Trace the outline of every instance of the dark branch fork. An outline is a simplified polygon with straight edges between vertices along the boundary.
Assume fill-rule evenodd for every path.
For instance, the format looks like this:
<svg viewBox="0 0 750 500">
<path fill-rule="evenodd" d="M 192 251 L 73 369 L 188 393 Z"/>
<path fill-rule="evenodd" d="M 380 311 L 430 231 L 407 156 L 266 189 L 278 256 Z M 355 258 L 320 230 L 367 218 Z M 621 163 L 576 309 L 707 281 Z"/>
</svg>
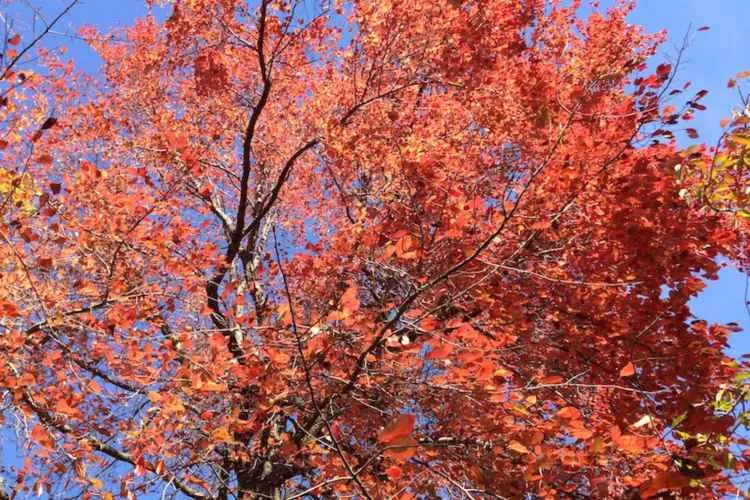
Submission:
<svg viewBox="0 0 750 500">
<path fill-rule="evenodd" d="M 211 318 L 216 327 L 225 330 L 229 327 L 229 320 L 221 310 L 219 295 L 219 289 L 226 275 L 240 251 L 245 232 L 245 219 L 248 206 L 248 190 L 252 166 L 252 144 L 257 124 L 263 110 L 267 104 L 271 89 L 271 82 L 264 54 L 264 43 L 267 12 L 269 1 L 263 0 L 260 6 L 260 14 L 258 22 L 258 39 L 256 47 L 263 88 L 258 102 L 253 109 L 245 130 L 242 148 L 242 172 L 240 180 L 240 191 L 235 226 L 231 232 L 223 262 L 219 262 L 217 271 L 206 285 L 207 303 L 212 312 Z M 233 336 L 229 335 L 230 350 L 235 357 L 242 357 L 243 353 L 240 343 Z M 256 216 L 257 226 L 260 222 Z"/>
</svg>

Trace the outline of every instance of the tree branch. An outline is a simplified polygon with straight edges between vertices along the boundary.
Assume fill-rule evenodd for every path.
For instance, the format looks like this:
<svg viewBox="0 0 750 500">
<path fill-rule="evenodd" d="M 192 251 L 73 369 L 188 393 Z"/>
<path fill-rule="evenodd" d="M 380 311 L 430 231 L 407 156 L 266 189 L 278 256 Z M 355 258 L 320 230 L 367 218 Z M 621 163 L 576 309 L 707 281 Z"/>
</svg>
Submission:
<svg viewBox="0 0 750 500">
<path fill-rule="evenodd" d="M 293 302 L 285 273 L 281 261 L 275 227 L 272 230 L 274 241 L 274 248 L 276 257 L 283 283 L 285 292 L 289 306 L 290 315 L 292 323 L 292 331 L 296 342 L 296 346 L 304 372 L 305 380 L 312 403 L 316 413 L 323 423 L 334 445 L 336 452 L 341 459 L 348 473 L 367 499 L 373 499 L 370 495 L 351 466 L 334 434 L 330 424 L 324 415 L 315 395 L 312 379 L 311 371 L 304 353 L 302 342 L 297 329 L 296 316 L 294 310 Z"/>
<path fill-rule="evenodd" d="M 74 436 L 74 430 L 50 411 L 40 406 L 36 403 L 28 392 L 24 392 L 22 397 L 24 402 L 30 407 L 37 416 L 41 422 L 49 426 L 66 435 Z M 104 454 L 118 461 L 129 464 L 134 466 L 138 465 L 133 456 L 114 447 L 94 437 L 76 438 L 80 441 L 88 444 L 95 450 Z M 195 490 L 180 480 L 174 475 L 168 472 L 160 473 L 156 472 L 156 467 L 146 462 L 140 465 L 145 469 L 155 474 L 164 481 L 171 483 L 176 489 L 191 498 L 199 500 L 208 500 L 213 496 L 203 494 Z"/>
</svg>

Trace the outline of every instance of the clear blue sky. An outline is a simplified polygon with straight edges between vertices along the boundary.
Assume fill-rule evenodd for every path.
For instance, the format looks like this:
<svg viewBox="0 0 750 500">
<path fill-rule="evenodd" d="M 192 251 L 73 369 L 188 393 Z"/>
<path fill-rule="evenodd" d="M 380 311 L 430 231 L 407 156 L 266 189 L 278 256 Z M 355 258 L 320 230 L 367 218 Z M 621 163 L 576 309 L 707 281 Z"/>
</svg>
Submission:
<svg viewBox="0 0 750 500">
<path fill-rule="evenodd" d="M 646 27 L 650 31 L 668 29 L 670 39 L 661 49 L 656 59 L 673 58 L 690 26 L 694 29 L 709 25 L 710 31 L 693 33 L 678 82 L 691 81 L 694 90 L 709 89 L 710 93 L 702 101 L 709 109 L 696 115 L 695 126 L 701 133 L 701 140 L 714 144 L 720 133 L 719 121 L 738 105 L 737 92 L 726 88 L 726 81 L 741 70 L 750 69 L 750 35 L 747 27 L 750 16 L 750 0 L 640 0 L 631 20 Z M 750 352 L 750 317 L 745 307 L 745 276 L 730 267 L 721 272 L 719 281 L 711 283 L 693 304 L 695 315 L 713 322 L 736 322 L 742 325 L 748 332 L 734 335 L 730 352 L 734 355 Z M 83 0 L 61 26 L 60 31 L 74 32 L 83 24 L 93 24 L 103 29 L 128 24 L 136 17 L 147 12 L 144 0 Z M 94 72 L 99 65 L 96 57 L 81 41 L 60 39 L 60 42 L 69 46 L 71 55 L 80 66 Z M 47 0 L 44 7 L 47 12 L 59 11 L 67 0 Z M 602 6 L 611 5 L 614 0 L 603 0 Z M 156 14 L 166 13 L 164 8 Z"/>
</svg>

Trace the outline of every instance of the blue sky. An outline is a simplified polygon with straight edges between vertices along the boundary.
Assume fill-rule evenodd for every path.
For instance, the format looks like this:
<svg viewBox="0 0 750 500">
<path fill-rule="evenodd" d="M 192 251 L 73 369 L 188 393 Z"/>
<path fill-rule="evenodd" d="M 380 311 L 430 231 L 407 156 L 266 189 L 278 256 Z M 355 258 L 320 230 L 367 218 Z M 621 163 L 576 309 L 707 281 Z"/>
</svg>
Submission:
<svg viewBox="0 0 750 500">
<path fill-rule="evenodd" d="M 692 36 L 677 83 L 691 81 L 693 90 L 709 89 L 710 93 L 702 101 L 709 109 L 696 115 L 695 126 L 701 133 L 701 140 L 713 145 L 720 134 L 719 121 L 738 105 L 737 91 L 726 88 L 726 81 L 740 71 L 750 69 L 750 55 L 747 22 L 750 17 L 750 0 L 641 0 L 630 20 L 646 27 L 648 31 L 668 30 L 670 39 L 661 49 L 655 60 L 674 57 L 688 29 L 709 26 L 709 30 L 696 33 Z M 719 281 L 710 283 L 706 290 L 692 303 L 695 315 L 714 322 L 737 322 L 748 331 L 733 336 L 730 352 L 734 355 L 750 352 L 750 316 L 745 307 L 745 275 L 730 267 L 721 272 Z M 129 24 L 135 18 L 146 13 L 147 9 L 143 0 L 82 0 L 61 25 L 59 31 L 74 33 L 81 25 L 92 24 L 104 29 Z M 60 36 L 60 42 L 69 46 L 71 55 L 81 67 L 93 72 L 98 68 L 98 58 L 81 42 Z M 45 2 L 45 10 L 50 13 L 61 10 L 67 0 L 49 0 Z M 611 5 L 614 0 L 604 0 L 602 6 Z"/>
</svg>

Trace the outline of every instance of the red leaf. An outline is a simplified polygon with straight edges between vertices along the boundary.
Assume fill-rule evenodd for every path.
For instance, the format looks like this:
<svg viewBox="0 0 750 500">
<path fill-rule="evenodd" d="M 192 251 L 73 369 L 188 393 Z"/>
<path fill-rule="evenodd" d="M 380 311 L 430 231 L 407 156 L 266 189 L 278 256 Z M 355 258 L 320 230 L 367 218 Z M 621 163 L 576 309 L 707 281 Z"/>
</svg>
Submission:
<svg viewBox="0 0 750 500">
<path fill-rule="evenodd" d="M 19 34 L 16 34 L 7 40 L 10 45 L 14 45 L 14 46 L 19 44 L 21 40 L 21 38 Z"/>
<path fill-rule="evenodd" d="M 696 93 L 695 97 L 694 95 L 694 100 L 696 101 L 701 99 L 704 97 L 709 93 L 708 90 L 703 89 Z"/>
<path fill-rule="evenodd" d="M 42 154 L 36 158 L 36 160 L 39 164 L 48 165 L 52 164 L 53 160 L 52 156 L 48 154 Z"/>
<path fill-rule="evenodd" d="M 429 360 L 438 359 L 443 359 L 449 355 L 453 350 L 453 345 L 445 343 L 433 348 L 426 356 L 425 358 Z"/>
<path fill-rule="evenodd" d="M 0 318 L 4 317 L 7 318 L 14 318 L 20 316 L 20 310 L 16 304 L 0 299 Z"/>
<path fill-rule="evenodd" d="M 690 482 L 690 478 L 683 475 L 677 471 L 671 469 L 657 474 L 650 480 L 640 487 L 640 493 L 643 498 L 649 498 L 663 490 L 673 490 L 680 487 L 687 486 Z"/>
<path fill-rule="evenodd" d="M 381 443 L 387 444 L 391 444 L 400 438 L 408 437 L 412 432 L 416 419 L 415 415 L 407 414 L 400 414 L 394 419 L 388 427 L 387 427 L 379 434 L 378 439 Z"/>
<path fill-rule="evenodd" d="M 670 64 L 664 63 L 658 66 L 656 70 L 656 73 L 659 78 L 663 80 L 668 78 L 670 75 L 672 70 L 672 66 Z"/>
<path fill-rule="evenodd" d="M 401 467 L 394 465 L 392 466 L 391 466 L 386 469 L 386 473 L 389 479 L 393 481 L 400 479 L 403 475 L 403 471 Z"/>
</svg>

